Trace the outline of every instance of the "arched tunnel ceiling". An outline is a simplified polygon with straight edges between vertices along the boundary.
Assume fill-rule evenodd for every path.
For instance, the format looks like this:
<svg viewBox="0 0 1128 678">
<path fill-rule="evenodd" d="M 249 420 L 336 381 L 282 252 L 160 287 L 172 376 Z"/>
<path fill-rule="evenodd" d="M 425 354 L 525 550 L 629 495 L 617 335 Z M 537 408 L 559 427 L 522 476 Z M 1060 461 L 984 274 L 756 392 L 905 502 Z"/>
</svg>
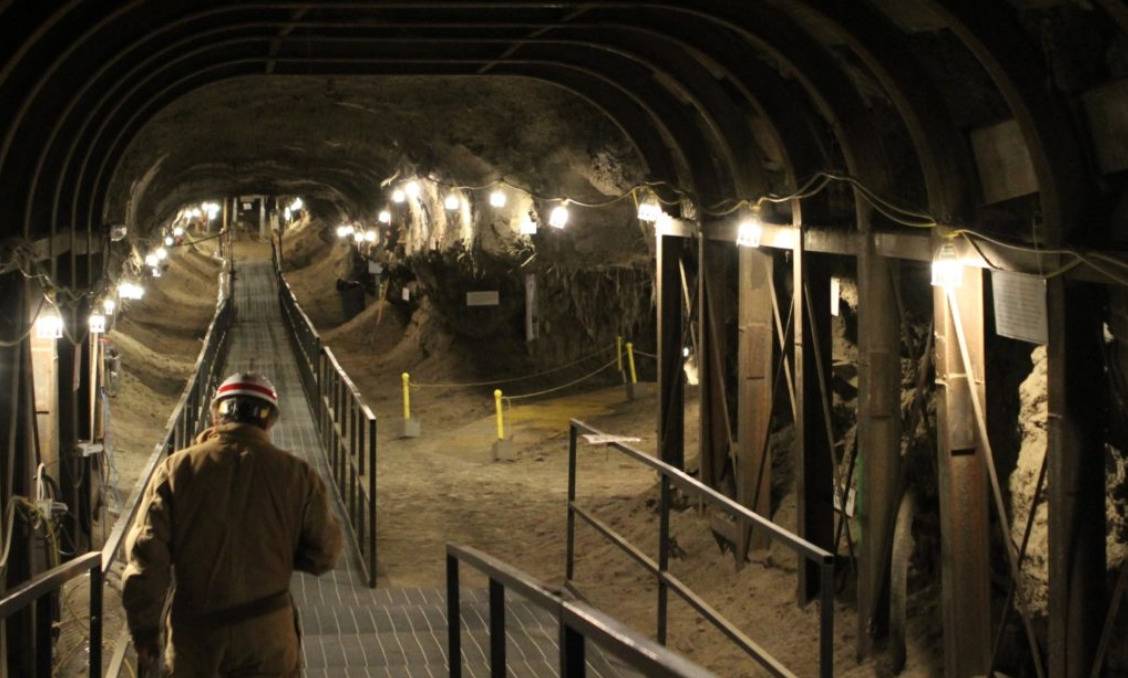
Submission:
<svg viewBox="0 0 1128 678">
<path fill-rule="evenodd" d="M 880 191 L 926 206 L 939 217 L 967 221 L 980 198 L 967 140 L 968 127 L 1015 119 L 1041 187 L 1037 202 L 1051 241 L 1077 231 L 1097 242 L 1105 225 L 1076 217 L 1077 205 L 1093 204 L 1092 167 L 1065 102 L 1086 88 L 1116 75 L 1102 58 L 1122 42 L 1128 22 L 1118 0 L 1031 2 L 1016 0 L 869 0 L 851 3 L 822 0 L 599 2 L 433 0 L 332 2 L 140 0 L 51 3 L 14 0 L 0 5 L 0 205 L 6 230 L 26 236 L 73 229 L 98 232 L 121 210 L 122 186 L 112 183 L 117 168 L 151 119 L 202 86 L 250 75 L 350 76 L 502 76 L 535 78 L 567 90 L 608 116 L 639 151 L 642 174 L 686 191 L 685 216 L 700 216 L 695 208 L 795 186 L 801 177 L 826 168 L 844 169 Z M 362 173 L 351 158 L 324 165 L 327 190 L 363 205 Z M 161 171 L 187 180 L 178 190 L 189 195 L 231 167 L 210 168 L 173 153 Z M 295 145 L 254 168 L 265 176 L 311 160 Z M 1097 69 L 1068 62 L 1076 54 L 1097 55 Z M 365 156 L 357 162 L 378 175 L 381 159 Z M 1055 44 L 1082 45 L 1063 59 Z M 144 162 L 117 175 L 135 178 Z"/>
<path fill-rule="evenodd" d="M 464 77 L 356 76 L 257 76 L 226 80 L 192 91 L 163 110 L 139 132 L 123 157 L 110 191 L 107 212 L 110 221 L 126 221 L 126 213 L 159 222 L 187 202 L 238 193 L 297 194 L 328 217 L 372 218 L 386 198 L 380 184 L 399 172 L 410 171 L 465 185 L 483 185 L 501 177 L 539 193 L 595 200 L 627 190 L 644 178 L 643 162 L 622 130 L 590 103 L 545 81 L 509 76 Z"/>
</svg>

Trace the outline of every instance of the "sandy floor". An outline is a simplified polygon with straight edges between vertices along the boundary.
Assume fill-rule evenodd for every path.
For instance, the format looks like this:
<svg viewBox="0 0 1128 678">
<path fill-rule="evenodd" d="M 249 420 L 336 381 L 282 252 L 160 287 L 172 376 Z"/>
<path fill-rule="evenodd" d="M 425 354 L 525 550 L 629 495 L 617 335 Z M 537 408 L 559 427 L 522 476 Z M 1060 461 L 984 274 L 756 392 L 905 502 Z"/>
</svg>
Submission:
<svg viewBox="0 0 1128 678">
<path fill-rule="evenodd" d="M 417 439 L 397 439 L 397 423 L 402 414 L 399 374 L 406 370 L 421 382 L 461 382 L 482 379 L 480 374 L 468 375 L 456 358 L 427 348 L 450 344 L 437 329 L 420 325 L 400 326 L 394 314 L 373 305 L 344 327 L 323 323 L 322 334 L 381 419 L 379 457 L 380 582 L 385 586 L 442 586 L 444 543 L 454 541 L 483 548 L 555 586 L 563 583 L 567 474 L 567 424 L 573 416 L 608 432 L 642 438 L 636 447 L 654 454 L 657 404 L 653 384 L 641 384 L 636 401 L 627 401 L 622 387 L 593 384 L 587 390 L 519 406 L 507 413 L 516 461 L 492 462 L 491 448 L 495 435 L 492 387 L 423 388 L 413 391 L 413 415 L 422 421 L 423 435 Z M 673 516 L 672 529 L 679 553 L 672 566 L 675 573 L 763 647 L 802 676 L 817 672 L 817 605 L 800 608 L 795 604 L 796 577 L 793 556 L 778 549 L 756 555 L 755 561 L 738 572 L 731 556 L 720 552 L 703 515 L 689 507 Z M 658 529 L 655 476 L 622 455 L 599 448 L 581 447 L 578 480 L 579 501 L 655 558 Z M 655 627 L 656 586 L 631 559 L 589 527 L 577 527 L 577 586 L 587 598 L 632 626 L 652 634 Z M 679 601 L 670 603 L 670 645 L 723 676 L 761 675 L 755 664 L 687 605 Z M 339 314 L 335 291 L 324 273 L 335 268 L 343 248 L 331 247 L 310 266 L 287 274 L 304 306 L 322 309 L 315 317 L 328 318 Z M 839 674 L 869 675 L 882 670 L 871 662 L 858 666 L 853 658 L 855 617 L 847 605 L 838 604 L 835 611 L 836 661 Z M 909 675 L 928 675 L 935 659 L 928 651 L 910 652 Z M 687 414 L 687 451 L 696 450 L 696 397 L 691 393 Z M 553 386 L 551 378 L 536 383 L 506 386 L 513 393 Z M 913 644 L 934 647 L 924 636 L 926 624 L 913 623 Z M 786 504 L 775 519 L 790 527 L 795 515 Z"/>
</svg>

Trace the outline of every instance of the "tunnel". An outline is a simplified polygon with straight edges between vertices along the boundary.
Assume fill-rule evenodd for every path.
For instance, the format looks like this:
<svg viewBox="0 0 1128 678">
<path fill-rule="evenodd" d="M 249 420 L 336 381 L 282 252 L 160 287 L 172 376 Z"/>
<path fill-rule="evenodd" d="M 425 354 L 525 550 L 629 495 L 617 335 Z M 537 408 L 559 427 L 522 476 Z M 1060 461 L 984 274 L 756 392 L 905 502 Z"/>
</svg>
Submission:
<svg viewBox="0 0 1128 678">
<path fill-rule="evenodd" d="M 0 676 L 155 675 L 161 663 L 175 675 L 247 675 L 233 657 L 254 649 L 230 635 L 283 609 L 295 618 L 292 676 L 1128 675 L 1128 354 L 1128 80 L 1128 6 L 1121 0 L 680 0 L 591 2 L 544 0 L 106 0 L 0 0 L 0 655 Z M 225 554 L 284 548 L 269 515 L 248 515 L 229 502 L 283 482 L 263 470 L 242 490 L 194 485 L 173 473 L 225 438 L 224 388 L 232 374 L 259 389 L 264 448 L 303 472 L 314 495 L 272 494 L 275 512 L 306 520 L 323 503 L 342 552 L 327 569 L 305 564 L 298 536 L 278 605 L 235 593 L 209 607 L 189 592 L 206 569 L 212 591 L 255 580 L 260 562 L 231 566 Z M 143 545 L 209 530 L 221 536 L 222 554 L 185 563 L 170 545 L 147 625 L 129 583 L 150 561 Z M 186 669 L 190 619 L 216 663 L 212 669 Z M 183 513 L 193 492 L 202 509 Z"/>
</svg>

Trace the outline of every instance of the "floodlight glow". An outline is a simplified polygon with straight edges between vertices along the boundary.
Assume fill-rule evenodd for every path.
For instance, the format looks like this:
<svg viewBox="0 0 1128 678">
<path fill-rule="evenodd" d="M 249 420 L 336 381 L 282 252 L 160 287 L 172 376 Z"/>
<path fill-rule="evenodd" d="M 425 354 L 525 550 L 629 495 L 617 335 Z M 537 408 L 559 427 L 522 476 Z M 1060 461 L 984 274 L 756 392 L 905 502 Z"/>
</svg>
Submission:
<svg viewBox="0 0 1128 678">
<path fill-rule="evenodd" d="M 639 204 L 637 217 L 641 222 L 654 223 L 658 221 L 663 213 L 661 206 L 655 202 L 644 202 Z"/>
<path fill-rule="evenodd" d="M 378 222 L 385 224 L 390 224 L 392 219 L 391 212 L 385 209 L 380 211 L 378 215 Z"/>
<path fill-rule="evenodd" d="M 116 303 L 112 298 L 107 298 L 103 300 L 102 305 L 103 309 L 106 314 L 113 314 L 116 308 Z"/>
<path fill-rule="evenodd" d="M 36 321 L 35 325 L 37 337 L 41 339 L 57 339 L 62 338 L 64 327 L 63 319 L 56 312 L 50 311 L 41 315 Z"/>
<path fill-rule="evenodd" d="M 220 211 L 221 209 L 220 205 L 216 203 L 212 202 L 207 202 L 202 204 L 203 211 L 206 211 L 209 220 L 214 220 Z"/>
<path fill-rule="evenodd" d="M 286 221 L 290 221 L 292 218 L 292 212 L 290 207 L 286 207 L 284 210 L 283 214 Z"/>
<path fill-rule="evenodd" d="M 378 235 L 377 231 L 370 229 L 364 233 L 364 240 L 369 243 L 374 243 L 377 241 Z"/>
<path fill-rule="evenodd" d="M 188 213 L 189 217 L 194 219 L 199 218 L 203 215 L 199 208 L 193 208 Z"/>
<path fill-rule="evenodd" d="M 507 196 L 505 192 L 501 190 L 494 190 L 489 197 L 489 204 L 495 208 L 502 208 L 506 206 L 507 202 Z"/>
<path fill-rule="evenodd" d="M 682 354 L 684 358 L 688 358 L 690 355 L 690 350 L 688 347 L 684 347 L 682 353 Z"/>
<path fill-rule="evenodd" d="M 160 259 L 158 257 L 155 253 L 150 253 L 144 258 L 145 265 L 154 268 L 159 266 Z"/>
<path fill-rule="evenodd" d="M 157 255 L 158 260 L 162 260 L 167 259 L 168 255 L 168 251 L 165 247 L 160 247 L 155 251 L 156 257 Z"/>
<path fill-rule="evenodd" d="M 413 198 L 417 198 L 419 195 L 421 190 L 420 185 L 417 181 L 412 181 L 407 183 L 405 189 L 407 197 Z"/>
<path fill-rule="evenodd" d="M 963 266 L 953 245 L 945 242 L 939 249 L 935 258 L 932 263 L 932 274 L 931 285 L 943 287 L 947 290 L 959 288 L 962 282 Z"/>
<path fill-rule="evenodd" d="M 348 225 L 342 224 L 337 227 L 336 230 L 337 237 L 343 239 L 348 237 L 353 234 L 355 230 L 352 225 Z"/>
<path fill-rule="evenodd" d="M 354 229 L 352 234 L 355 242 L 359 244 L 359 243 L 364 242 L 365 238 L 365 233 Z"/>
<path fill-rule="evenodd" d="M 392 194 L 392 200 L 394 203 L 401 204 L 406 201 L 406 196 L 404 191 L 400 189 L 395 189 Z"/>
<path fill-rule="evenodd" d="M 519 232 L 524 235 L 533 235 L 537 233 L 538 227 L 537 222 L 527 215 L 526 215 L 519 227 Z"/>
<path fill-rule="evenodd" d="M 166 246 L 173 246 L 175 242 L 173 236 L 169 235 L 164 238 L 164 242 Z"/>
<path fill-rule="evenodd" d="M 655 231 L 657 236 L 669 235 L 673 233 L 673 218 L 664 212 L 660 212 L 655 224 Z"/>
<path fill-rule="evenodd" d="M 106 327 L 106 316 L 104 315 L 95 313 L 90 315 L 88 320 L 90 332 L 93 334 L 101 334 L 105 333 Z"/>
<path fill-rule="evenodd" d="M 454 211 L 458 210 L 461 204 L 461 201 L 459 197 L 453 194 L 446 195 L 444 202 L 444 208 L 449 211 Z"/>
<path fill-rule="evenodd" d="M 161 277 L 162 273 L 159 267 L 156 267 L 151 270 L 152 277 L 157 278 Z"/>
<path fill-rule="evenodd" d="M 570 215 L 569 211 L 566 206 L 561 205 L 553 209 L 550 215 L 549 224 L 552 228 L 561 229 L 565 228 L 569 221 Z"/>
<path fill-rule="evenodd" d="M 186 230 L 181 226 L 176 226 L 173 230 L 173 235 L 178 238 L 184 236 Z"/>
<path fill-rule="evenodd" d="M 301 197 L 297 197 L 290 203 L 289 209 L 293 211 L 297 211 L 303 209 L 304 203 Z"/>
<path fill-rule="evenodd" d="M 738 225 L 737 245 L 741 247 L 759 247 L 760 245 L 763 233 L 763 224 L 758 216 L 754 216 Z"/>
<path fill-rule="evenodd" d="M 145 291 L 142 286 L 131 282 L 121 282 L 118 286 L 118 296 L 123 299 L 134 300 L 140 300 L 144 295 Z"/>
</svg>

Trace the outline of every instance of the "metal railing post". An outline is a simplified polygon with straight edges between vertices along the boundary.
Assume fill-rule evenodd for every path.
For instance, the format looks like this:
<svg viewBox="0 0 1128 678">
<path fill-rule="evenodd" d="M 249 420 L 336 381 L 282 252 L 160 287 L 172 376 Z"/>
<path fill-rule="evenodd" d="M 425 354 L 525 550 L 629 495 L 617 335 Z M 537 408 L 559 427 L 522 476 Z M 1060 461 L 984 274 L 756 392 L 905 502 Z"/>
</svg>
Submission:
<svg viewBox="0 0 1128 678">
<path fill-rule="evenodd" d="M 369 503 L 368 510 L 369 536 L 368 540 L 369 552 L 369 586 L 375 589 L 377 576 L 377 477 L 376 473 L 377 463 L 377 423 L 376 418 L 368 419 L 369 459 L 368 471 L 369 487 Z"/>
<path fill-rule="evenodd" d="M 563 616 L 560 622 L 560 660 L 561 664 L 560 671 L 561 678 L 584 678 L 586 674 L 586 652 L 584 636 L 564 623 Z"/>
<path fill-rule="evenodd" d="M 659 528 L 659 548 L 658 567 L 659 571 L 657 611 L 657 640 L 662 645 L 667 645 L 668 587 L 665 577 L 668 570 L 670 546 L 670 483 L 668 477 L 664 474 L 660 474 L 659 495 L 660 521 Z"/>
<path fill-rule="evenodd" d="M 100 678 L 102 674 L 103 605 L 103 579 L 100 559 L 97 559 L 89 572 L 89 634 L 90 638 L 89 651 L 89 668 L 88 673 L 91 678 Z"/>
<path fill-rule="evenodd" d="M 577 442 L 578 430 L 574 423 L 570 423 L 569 433 L 568 474 L 566 533 L 566 565 L 565 582 L 571 582 L 574 577 L 574 554 L 575 516 L 574 503 L 576 498 Z"/>
<path fill-rule="evenodd" d="M 820 586 L 820 608 L 819 649 L 819 670 L 821 678 L 830 678 L 833 674 L 834 628 L 833 618 L 834 610 L 834 559 L 823 560 L 821 567 Z"/>
<path fill-rule="evenodd" d="M 461 678 L 462 661 L 461 656 L 461 628 L 459 590 L 459 562 L 454 556 L 448 555 L 446 566 L 447 588 L 448 651 L 449 674 L 450 678 Z"/>
<path fill-rule="evenodd" d="M 505 678 L 507 674 L 506 661 L 505 606 L 505 589 L 501 583 L 492 578 L 489 581 L 489 618 L 491 678 Z"/>
</svg>

